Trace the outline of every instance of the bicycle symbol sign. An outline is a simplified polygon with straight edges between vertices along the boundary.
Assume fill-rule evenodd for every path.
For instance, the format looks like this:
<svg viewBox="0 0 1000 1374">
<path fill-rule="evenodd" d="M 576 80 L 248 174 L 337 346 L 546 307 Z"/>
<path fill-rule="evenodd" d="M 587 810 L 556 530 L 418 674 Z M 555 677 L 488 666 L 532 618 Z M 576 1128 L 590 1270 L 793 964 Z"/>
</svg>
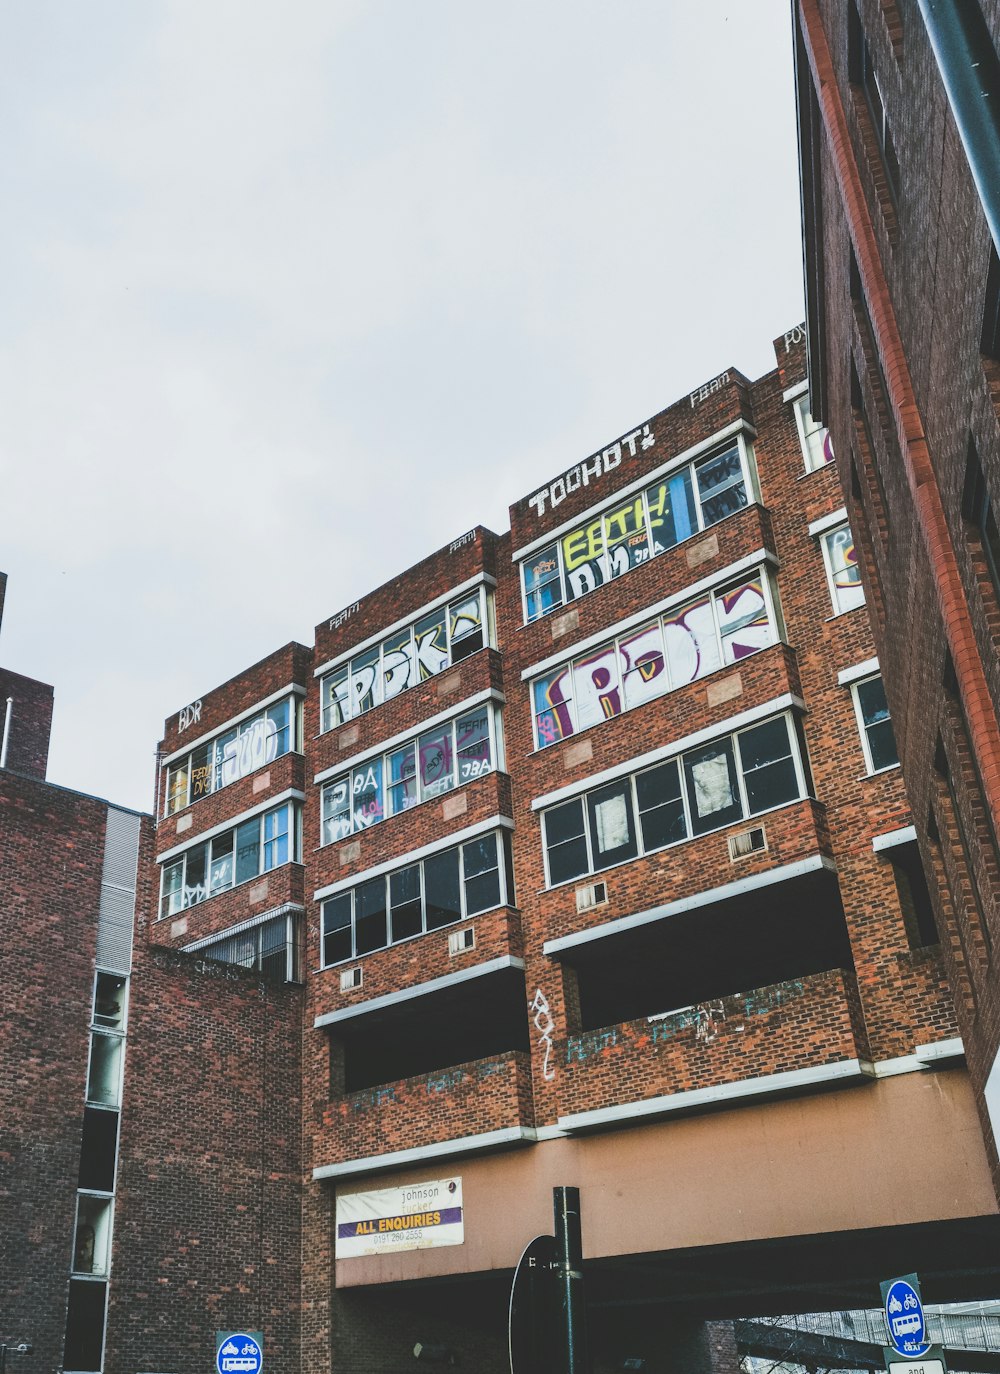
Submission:
<svg viewBox="0 0 1000 1374">
<path fill-rule="evenodd" d="M 217 1374 L 261 1374 L 263 1363 L 262 1338 L 259 1333 L 251 1334 L 244 1332 L 226 1332 L 217 1334 L 217 1349 L 216 1360 Z"/>
<path fill-rule="evenodd" d="M 898 1279 L 884 1287 L 886 1323 L 890 1342 L 899 1354 L 920 1358 L 931 1348 L 927 1338 L 924 1314 L 919 1295 L 913 1283 L 906 1279 Z"/>
</svg>

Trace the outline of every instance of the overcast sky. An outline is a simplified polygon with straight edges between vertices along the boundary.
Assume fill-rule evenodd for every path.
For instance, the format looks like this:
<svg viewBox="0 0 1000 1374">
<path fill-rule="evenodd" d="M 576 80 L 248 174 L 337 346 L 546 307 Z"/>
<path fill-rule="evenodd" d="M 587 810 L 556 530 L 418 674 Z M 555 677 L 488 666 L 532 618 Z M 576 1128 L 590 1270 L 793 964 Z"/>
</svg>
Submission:
<svg viewBox="0 0 1000 1374">
<path fill-rule="evenodd" d="M 508 505 L 731 364 L 756 377 L 775 365 L 770 340 L 803 317 L 788 0 L 604 0 L 512 0 L 141 0 L 9 0 L 0 13 L 0 568 L 9 574 L 0 663 L 57 688 L 49 778 L 136 808 L 151 806 L 154 747 L 166 716 L 292 638 L 310 644 L 315 624 L 478 523 L 505 531 Z"/>
</svg>

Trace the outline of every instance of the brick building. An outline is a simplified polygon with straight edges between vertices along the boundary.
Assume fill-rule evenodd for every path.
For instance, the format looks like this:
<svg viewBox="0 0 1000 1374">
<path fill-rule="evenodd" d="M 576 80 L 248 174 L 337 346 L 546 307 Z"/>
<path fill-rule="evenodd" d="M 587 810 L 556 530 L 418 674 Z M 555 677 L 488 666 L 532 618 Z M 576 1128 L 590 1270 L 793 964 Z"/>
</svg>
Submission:
<svg viewBox="0 0 1000 1374">
<path fill-rule="evenodd" d="M 169 717 L 161 744 L 151 890 L 139 921 L 143 965 L 180 988 L 168 1008 L 135 986 L 151 1025 L 128 1057 L 119 1234 L 128 1280 L 112 1295 L 110 1371 L 143 1369 L 142 1336 L 162 1331 L 156 1367 L 194 1374 L 216 1329 L 262 1330 L 274 1361 L 348 1373 L 407 1368 L 418 1344 L 490 1373 L 505 1368 L 505 1304 L 511 1269 L 527 1239 L 550 1228 L 553 1185 L 580 1187 L 596 1369 L 728 1367 L 736 1358 L 720 1317 L 871 1302 L 885 1274 L 933 1268 L 936 1299 L 996 1288 L 997 1213 L 948 977 L 882 682 L 850 523 L 827 434 L 809 415 L 802 327 L 775 341 L 776 369 L 753 383 L 731 368 L 512 505 L 508 535 L 477 528 L 318 625 L 312 649 L 292 643 Z M 219 961 L 247 969 L 233 1004 Z M 221 1120 L 213 1098 L 228 1081 L 233 1095 Z M 237 1206 L 247 1221 L 242 1249 L 232 1229 Z"/>
<path fill-rule="evenodd" d="M 31 1344 L 32 1353 L 7 1355 L 12 1374 L 38 1369 L 100 1369 L 111 1264 L 123 1064 L 128 1052 L 131 951 L 142 817 L 98 799 L 45 781 L 53 703 L 52 687 L 0 668 L 0 938 L 7 981 L 0 1032 L 0 1342 Z M 0 573 L 0 617 L 7 577 Z"/>
<path fill-rule="evenodd" d="M 997 193 L 1000 158 L 1000 11 L 992 0 L 906 5 L 888 0 L 802 0 L 794 8 L 812 411 L 831 427 L 850 526 L 854 532 L 919 848 L 934 898 L 933 905 L 996 1186 L 1000 1191 L 1000 986 L 995 959 L 1000 939 L 1000 739 L 999 728 L 1000 541 L 995 513 L 1000 495 L 1000 218 Z"/>
</svg>

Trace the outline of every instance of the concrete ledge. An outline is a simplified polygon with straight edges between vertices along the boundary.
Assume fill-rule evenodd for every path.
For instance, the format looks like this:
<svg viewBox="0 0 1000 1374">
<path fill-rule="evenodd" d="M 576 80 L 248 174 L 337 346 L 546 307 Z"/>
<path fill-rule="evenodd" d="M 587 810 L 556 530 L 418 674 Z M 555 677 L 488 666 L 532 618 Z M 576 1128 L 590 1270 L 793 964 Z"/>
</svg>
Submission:
<svg viewBox="0 0 1000 1374">
<path fill-rule="evenodd" d="M 916 827 L 912 825 L 874 835 L 872 839 L 872 847 L 875 852 L 880 852 L 899 845 L 916 841 Z"/>
<path fill-rule="evenodd" d="M 874 1077 L 871 1064 L 856 1058 L 835 1063 L 733 1082 L 560 1117 L 557 1124 L 568 1132 L 584 1131 L 646 1118 L 659 1117 L 673 1112 L 734 1101 L 748 1097 L 794 1093 L 813 1086 L 837 1082 L 846 1083 L 868 1081 Z"/>
<path fill-rule="evenodd" d="M 964 1057 L 965 1051 L 962 1037 L 953 1037 L 941 1041 L 915 1046 L 914 1051 L 914 1056 L 920 1064 L 925 1065 Z"/>
<path fill-rule="evenodd" d="M 529 1127 L 511 1127 L 490 1132 L 448 1140 L 424 1146 L 315 1167 L 311 1177 L 316 1180 L 347 1177 L 408 1167 L 436 1159 L 482 1152 L 499 1148 L 535 1144 L 536 1131 Z"/>
</svg>

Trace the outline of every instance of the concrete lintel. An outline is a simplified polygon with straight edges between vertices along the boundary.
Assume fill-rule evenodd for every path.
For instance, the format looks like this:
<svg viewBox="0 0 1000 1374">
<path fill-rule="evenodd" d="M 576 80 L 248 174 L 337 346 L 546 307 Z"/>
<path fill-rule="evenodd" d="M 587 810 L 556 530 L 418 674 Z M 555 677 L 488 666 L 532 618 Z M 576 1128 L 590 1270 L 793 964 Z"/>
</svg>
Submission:
<svg viewBox="0 0 1000 1374">
<path fill-rule="evenodd" d="M 535 1144 L 536 1134 L 534 1128 L 519 1126 L 438 1142 L 424 1146 L 315 1167 L 311 1173 L 314 1180 L 340 1178 L 404 1168 L 436 1159 L 482 1152 L 502 1147 Z"/>
<path fill-rule="evenodd" d="M 314 1020 L 314 1028 L 319 1028 L 371 1013 L 419 997 L 449 988 L 468 980 L 489 975 L 510 968 L 523 971 L 525 967 L 524 960 L 518 956 L 504 955 L 482 963 L 444 975 L 407 988 L 403 988 L 359 1003 L 317 1016 Z"/>
</svg>

